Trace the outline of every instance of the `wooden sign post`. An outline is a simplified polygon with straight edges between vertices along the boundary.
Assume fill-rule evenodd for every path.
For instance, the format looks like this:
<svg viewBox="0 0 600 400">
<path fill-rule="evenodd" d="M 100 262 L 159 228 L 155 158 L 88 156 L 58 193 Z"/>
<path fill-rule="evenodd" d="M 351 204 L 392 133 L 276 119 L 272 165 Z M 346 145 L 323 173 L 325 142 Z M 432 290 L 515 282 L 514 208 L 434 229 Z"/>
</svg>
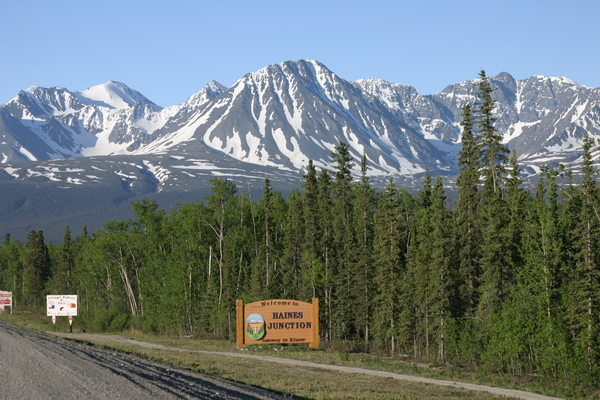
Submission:
<svg viewBox="0 0 600 400">
<path fill-rule="evenodd" d="M 308 343 L 311 348 L 319 348 L 319 313 L 318 298 L 313 298 L 311 303 L 293 300 L 278 299 L 258 301 L 244 305 L 242 300 L 236 300 L 236 342 L 238 347 L 244 347 L 249 344 L 297 344 Z"/>
</svg>

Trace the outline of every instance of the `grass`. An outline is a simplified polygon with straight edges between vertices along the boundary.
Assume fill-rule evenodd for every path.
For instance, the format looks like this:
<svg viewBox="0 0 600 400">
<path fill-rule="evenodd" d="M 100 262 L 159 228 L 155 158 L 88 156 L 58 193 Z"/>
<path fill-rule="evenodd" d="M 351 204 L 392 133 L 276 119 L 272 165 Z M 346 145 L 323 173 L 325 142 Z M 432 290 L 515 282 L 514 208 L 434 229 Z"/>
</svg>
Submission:
<svg viewBox="0 0 600 400">
<path fill-rule="evenodd" d="M 277 364 L 250 359 L 243 359 L 211 354 L 143 348 L 135 345 L 108 340 L 94 340 L 86 337 L 83 341 L 175 365 L 198 372 L 275 391 L 286 395 L 312 399 L 429 399 L 433 397 L 443 399 L 499 399 L 503 397 L 481 392 L 357 374 L 346 374 L 318 368 L 309 368 Z M 180 337 L 149 335 L 138 332 L 126 332 L 119 334 L 135 340 L 190 350 L 233 352 L 245 351 L 251 354 L 274 356 L 313 362 L 318 364 L 339 365 L 355 367 L 448 380 L 452 380 L 535 392 L 553 396 L 558 395 L 541 387 L 533 376 L 521 377 L 470 371 L 454 367 L 437 368 L 396 358 L 380 357 L 362 353 L 352 353 L 323 349 L 309 349 L 303 346 L 250 346 L 243 350 L 238 350 L 233 342 L 206 337 Z M 12 314 L 0 313 L 0 319 L 16 325 L 40 331 L 69 332 L 69 326 L 66 318 L 57 318 L 56 325 L 52 325 L 50 318 L 30 313 L 16 312 Z"/>
</svg>

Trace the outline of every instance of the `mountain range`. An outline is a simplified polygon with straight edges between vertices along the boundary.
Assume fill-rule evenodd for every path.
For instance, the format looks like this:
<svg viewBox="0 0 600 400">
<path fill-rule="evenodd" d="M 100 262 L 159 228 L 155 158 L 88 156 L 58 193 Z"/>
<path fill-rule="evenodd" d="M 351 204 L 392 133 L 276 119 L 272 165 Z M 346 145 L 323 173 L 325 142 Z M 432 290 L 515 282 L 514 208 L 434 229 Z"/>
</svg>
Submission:
<svg viewBox="0 0 600 400">
<path fill-rule="evenodd" d="M 421 95 L 411 86 L 374 79 L 346 81 L 315 60 L 302 60 L 271 65 L 245 75 L 229 88 L 213 81 L 183 103 L 162 108 L 123 83 L 112 81 L 77 93 L 58 87 L 33 87 L 21 91 L 10 101 L 0 106 L 0 186 L 0 229 L 22 238 L 32 228 L 51 232 L 53 241 L 62 235 L 66 223 L 75 226 L 85 224 L 92 231 L 100 228 L 105 219 L 126 217 L 130 212 L 129 201 L 151 196 L 167 209 L 178 202 L 199 200 L 210 191 L 209 179 L 215 176 L 229 179 L 258 197 L 264 178 L 269 177 L 275 188 L 284 191 L 298 186 L 310 158 L 318 168 L 333 168 L 329 154 L 340 141 L 346 142 L 356 162 L 355 172 L 358 176 L 361 156 L 367 155 L 369 175 L 373 182 L 385 182 L 392 176 L 401 187 L 416 187 L 426 169 L 433 175 L 442 174 L 450 181 L 458 172 L 456 159 L 460 146 L 460 124 L 462 105 L 476 101 L 476 80 L 455 83 L 434 95 Z M 593 137 L 600 137 L 600 88 L 591 88 L 562 77 L 533 76 L 519 81 L 504 72 L 490 78 L 496 103 L 496 127 L 510 149 L 516 151 L 525 178 L 534 178 L 542 166 L 561 164 L 579 166 L 582 140 L 586 131 Z"/>
</svg>

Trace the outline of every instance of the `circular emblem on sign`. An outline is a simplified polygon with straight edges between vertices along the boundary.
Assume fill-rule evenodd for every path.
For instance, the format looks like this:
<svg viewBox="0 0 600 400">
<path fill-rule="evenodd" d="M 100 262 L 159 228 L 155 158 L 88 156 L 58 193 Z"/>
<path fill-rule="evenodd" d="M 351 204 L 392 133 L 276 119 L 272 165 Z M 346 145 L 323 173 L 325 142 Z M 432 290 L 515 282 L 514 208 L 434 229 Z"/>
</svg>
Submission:
<svg viewBox="0 0 600 400">
<path fill-rule="evenodd" d="M 246 322 L 246 332 L 248 337 L 253 340 L 259 340 L 263 338 L 265 334 L 265 322 L 263 317 L 259 314 L 253 313 L 247 317 Z"/>
</svg>

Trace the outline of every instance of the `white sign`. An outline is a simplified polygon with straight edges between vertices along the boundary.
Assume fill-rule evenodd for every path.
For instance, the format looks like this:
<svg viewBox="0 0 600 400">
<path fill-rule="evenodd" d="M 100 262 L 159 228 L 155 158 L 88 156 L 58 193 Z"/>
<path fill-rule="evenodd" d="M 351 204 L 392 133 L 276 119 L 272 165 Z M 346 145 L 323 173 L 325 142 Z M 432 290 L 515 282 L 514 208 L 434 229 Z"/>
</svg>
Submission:
<svg viewBox="0 0 600 400">
<path fill-rule="evenodd" d="M 77 316 L 77 295 L 47 295 L 47 316 Z"/>
<path fill-rule="evenodd" d="M 0 306 L 11 306 L 12 308 L 12 292 L 2 291 L 0 291 Z"/>
</svg>

